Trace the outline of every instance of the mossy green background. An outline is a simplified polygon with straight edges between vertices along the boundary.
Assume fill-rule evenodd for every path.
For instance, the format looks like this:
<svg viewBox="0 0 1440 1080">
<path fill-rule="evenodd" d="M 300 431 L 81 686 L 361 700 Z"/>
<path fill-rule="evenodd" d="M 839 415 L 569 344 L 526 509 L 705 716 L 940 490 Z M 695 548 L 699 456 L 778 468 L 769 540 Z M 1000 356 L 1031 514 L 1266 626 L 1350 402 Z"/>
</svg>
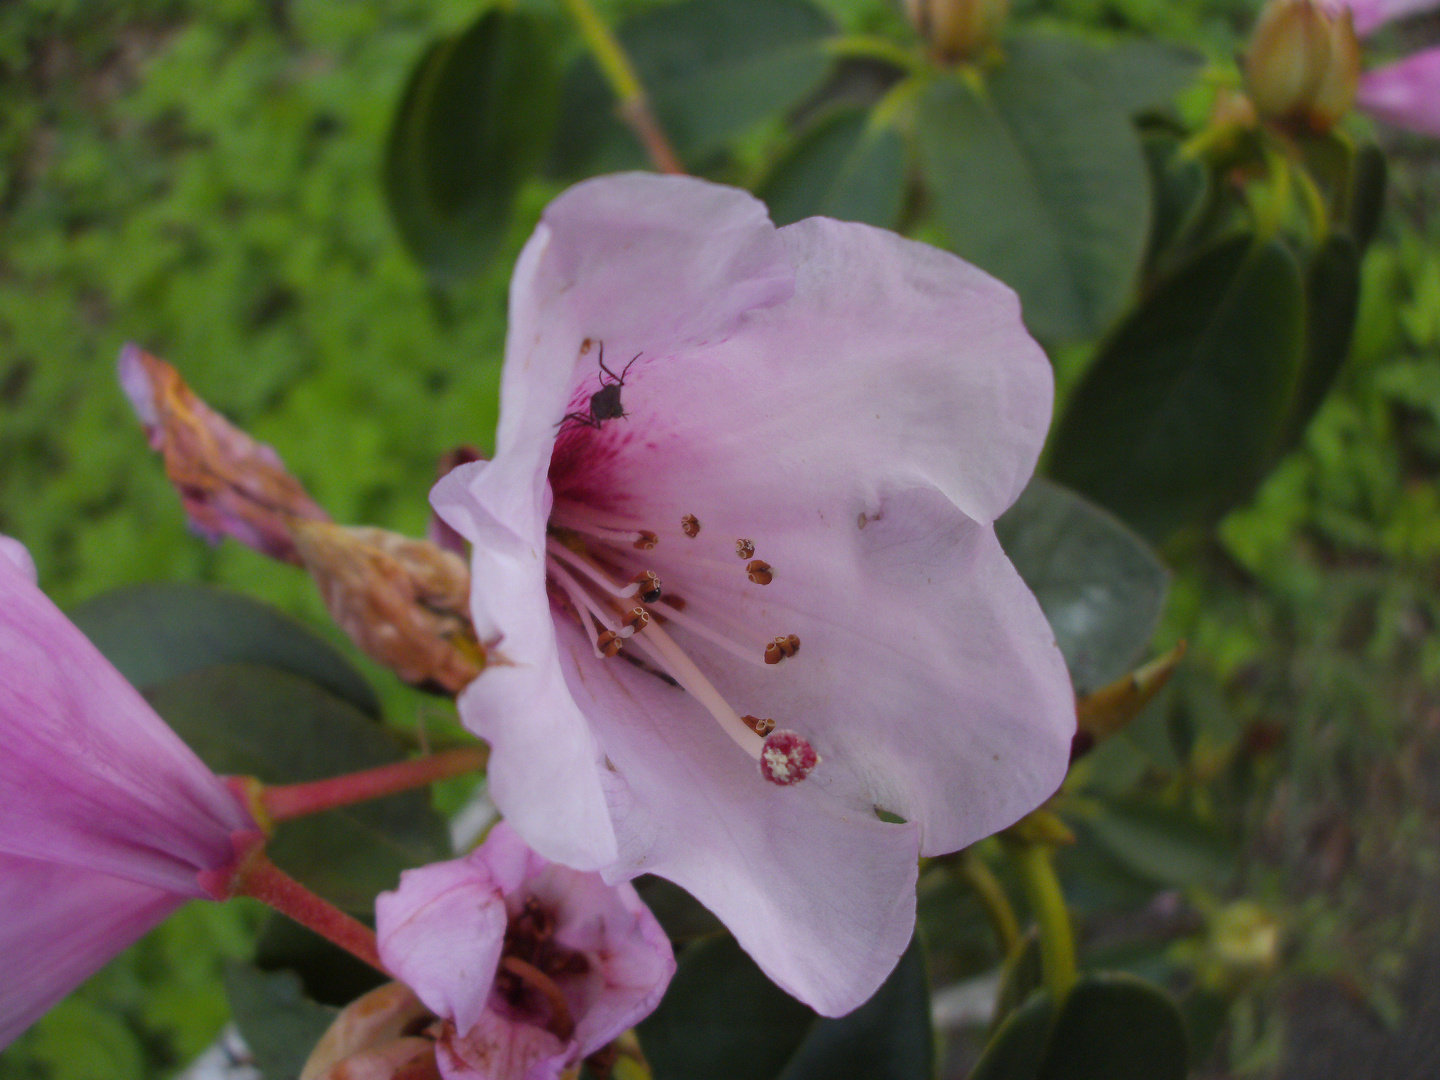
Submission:
<svg viewBox="0 0 1440 1080">
<path fill-rule="evenodd" d="M 276 451 L 336 519 L 420 534 L 438 456 L 462 442 L 486 448 L 494 430 L 508 268 L 553 187 L 527 188 L 505 252 L 489 275 L 461 289 L 431 290 L 389 224 L 378 181 L 386 128 L 410 67 L 431 37 L 473 19 L 476 1 L 47 2 L 0 5 L 0 529 L 30 545 L 45 588 L 64 605 L 122 583 L 159 579 L 214 581 L 272 602 L 340 641 L 304 576 L 232 543 L 213 548 L 194 538 L 113 377 L 119 345 L 132 339 L 175 364 L 203 398 Z M 1184 552 L 1164 638 L 1189 638 L 1193 652 L 1183 690 L 1200 733 L 1183 768 L 1187 799 L 1209 802 L 1252 851 L 1270 842 L 1281 854 L 1251 862 L 1243 883 L 1294 932 L 1302 974 L 1332 955 L 1381 1011 L 1400 1004 L 1386 979 L 1403 967 L 1403 944 L 1433 924 L 1433 908 L 1413 900 L 1436 876 L 1435 820 L 1411 794 L 1420 780 L 1398 769 L 1389 801 L 1366 801 L 1365 791 L 1415 755 L 1440 699 L 1440 237 L 1440 154 L 1433 143 L 1396 136 L 1396 175 L 1384 236 L 1366 262 L 1363 319 L 1351 365 L 1299 448 L 1204 550 Z M 193 905 L 86 985 L 3 1055 L 0 1078 L 127 1078 L 169 1074 L 207 1045 L 226 1016 L 219 966 L 247 951 L 258 912 L 246 905 Z M 1230 53 L 1254 11 L 1248 1 L 1038 0 L 1015 9 L 1154 33 Z M 1346 876 L 1299 897 L 1288 875 L 1309 864 L 1305 836 L 1338 815 L 1350 819 L 1356 860 L 1416 887 L 1378 912 Z M 1234 1059 L 1262 1072 L 1283 1056 L 1284 1029 L 1267 1002 L 1282 972 L 1233 1038 Z M 850 29 L 894 26 L 895 13 L 879 0 L 835 0 L 830 6 Z M 1287 729 L 1282 754 L 1246 764 L 1238 753 L 1246 732 L 1265 722 Z M 393 712 L 440 710 L 367 665 Z"/>
</svg>

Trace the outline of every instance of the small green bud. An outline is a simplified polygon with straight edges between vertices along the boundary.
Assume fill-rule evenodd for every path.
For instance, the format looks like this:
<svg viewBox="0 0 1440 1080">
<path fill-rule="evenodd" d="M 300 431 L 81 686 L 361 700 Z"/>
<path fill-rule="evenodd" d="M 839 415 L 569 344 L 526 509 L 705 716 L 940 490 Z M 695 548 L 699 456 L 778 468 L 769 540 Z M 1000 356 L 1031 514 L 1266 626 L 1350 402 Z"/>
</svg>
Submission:
<svg viewBox="0 0 1440 1080">
<path fill-rule="evenodd" d="M 937 55 L 947 61 L 968 60 L 980 54 L 995 42 L 1008 14 L 1010 0 L 905 0 L 906 11 L 912 23 L 923 38 L 932 45 Z"/>
<path fill-rule="evenodd" d="M 1262 118 L 1302 126 L 1318 133 L 1330 130 L 1353 106 L 1360 70 L 1360 50 L 1349 8 L 1329 0 L 1271 0 L 1260 16 L 1243 62 L 1246 91 Z"/>
</svg>

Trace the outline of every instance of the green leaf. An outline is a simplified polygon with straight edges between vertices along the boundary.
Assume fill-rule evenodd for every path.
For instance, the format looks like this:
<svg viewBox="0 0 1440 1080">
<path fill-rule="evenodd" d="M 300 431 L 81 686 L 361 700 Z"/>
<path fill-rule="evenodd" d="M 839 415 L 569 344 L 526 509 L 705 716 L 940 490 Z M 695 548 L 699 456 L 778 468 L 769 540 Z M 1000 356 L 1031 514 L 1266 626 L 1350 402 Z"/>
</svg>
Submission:
<svg viewBox="0 0 1440 1080">
<path fill-rule="evenodd" d="M 1201 884 L 1213 887 L 1223 883 L 1234 873 L 1236 852 L 1218 833 L 1191 815 L 1176 809 L 1138 800 L 1118 800 L 1106 805 L 1096 817 L 1084 821 L 1081 826 L 1104 850 L 1132 872 L 1157 885 L 1182 886 Z"/>
<path fill-rule="evenodd" d="M 1012 1012 L 992 1037 L 970 1076 L 970 1080 L 1035 1080 L 1042 1062 L 1048 1035 L 1055 1017 L 1054 1004 L 1048 994 L 1042 991 L 1032 996 L 1024 1005 Z"/>
<path fill-rule="evenodd" d="M 1002 967 L 1001 983 L 996 995 L 992 1031 L 998 1032 L 999 1026 L 1013 1013 L 1024 1005 L 1043 986 L 1043 965 L 1038 933 L 1033 927 L 1024 937 L 1019 949 L 1006 958 Z"/>
<path fill-rule="evenodd" d="M 893 972 L 866 1004 L 844 1017 L 818 1019 L 781 1075 L 781 1080 L 921 1080 L 934 1074 L 934 1039 L 930 1022 L 930 1000 L 923 951 L 917 938 L 912 941 Z"/>
<path fill-rule="evenodd" d="M 1085 694 L 1131 671 L 1152 637 L 1163 609 L 1169 573 L 1146 543 L 1112 515 L 1052 481 L 1037 477 L 1030 483 L 1012 508 L 996 522 L 996 531 L 1004 549 L 1040 603 L 1050 623 L 1078 691 Z"/>
<path fill-rule="evenodd" d="M 641 1045 L 655 1080 L 730 1080 L 775 1077 L 805 1037 L 816 1014 L 773 985 L 729 934 L 694 943 L 681 953 L 676 974 L 657 1011 L 637 1027 Z"/>
<path fill-rule="evenodd" d="M 933 194 L 937 216 L 956 251 L 1018 290 L 1027 326 L 1044 340 L 1063 341 L 1096 334 L 1111 322 L 1130 294 L 1148 233 L 1150 203 L 1144 158 L 1125 109 L 1093 83 L 1096 49 L 1072 38 L 1035 36 L 1018 38 L 1008 46 L 1006 63 L 991 75 L 983 94 L 958 75 L 939 75 L 924 89 L 917 110 L 917 137 L 924 174 Z"/>
<path fill-rule="evenodd" d="M 298 977 L 290 972 L 265 973 L 247 965 L 231 964 L 225 973 L 224 983 L 235 1021 L 262 1074 L 270 1078 L 298 1077 L 313 1048 L 335 1018 L 335 1010 L 319 1005 L 305 997 Z"/>
<path fill-rule="evenodd" d="M 1051 476 L 1112 510 L 1156 544 L 1182 525 L 1213 519 L 1250 490 L 1276 441 L 1295 385 L 1303 340 L 1304 305 L 1299 269 L 1291 253 L 1277 240 L 1255 246 L 1249 236 L 1239 236 L 1203 252 L 1155 290 L 1104 345 L 1073 395 L 1053 434 L 1048 457 Z"/>
<path fill-rule="evenodd" d="M 132 684 L 142 690 L 201 667 L 219 663 L 240 662 L 269 665 L 303 676 L 375 718 L 380 716 L 380 703 L 362 675 L 331 644 L 293 618 L 249 597 L 192 584 L 147 584 L 119 588 L 83 602 L 67 612 L 72 620 Z"/>
<path fill-rule="evenodd" d="M 291 970 L 300 978 L 306 995 L 318 1003 L 335 1006 L 343 1006 L 384 982 L 386 978 L 368 964 L 323 937 L 272 910 L 268 915 L 255 945 L 253 963 L 263 971 Z"/>
<path fill-rule="evenodd" d="M 819 86 L 832 66 L 819 44 L 836 31 L 831 16 L 805 0 L 688 0 L 653 8 L 622 23 L 616 32 L 635 66 L 658 121 L 682 160 L 693 168 L 723 149 L 729 141 L 760 121 L 783 114 Z M 571 178 L 647 165 L 635 136 L 616 118 L 616 101 L 590 57 L 582 56 L 566 78 L 552 168 L 560 177 Z"/>
<path fill-rule="evenodd" d="M 660 923 L 672 943 L 686 942 L 724 932 L 724 927 L 718 919 L 681 887 L 660 877 L 645 875 L 634 882 L 637 892 Z"/>
<path fill-rule="evenodd" d="M 1092 85 L 1127 113 L 1132 114 L 1167 104 L 1196 79 L 1204 62 L 1204 58 L 1193 50 L 1154 41 L 1130 40 L 1111 47 L 1093 47 L 1086 53 L 1077 53 L 1077 57 L 1088 57 L 1085 72 Z"/>
<path fill-rule="evenodd" d="M 1037 1080 L 1184 1080 L 1187 1073 L 1188 1049 L 1184 1026 L 1177 1007 L 1166 993 L 1142 979 L 1117 972 L 1085 976 L 1068 994 L 1052 1029 Z"/>
<path fill-rule="evenodd" d="M 904 147 L 898 132 L 889 126 L 871 130 L 869 110 L 847 107 L 828 115 L 803 134 L 791 151 L 777 163 L 756 192 L 767 204 L 776 225 L 785 225 L 817 214 L 891 229 L 897 224 L 902 207 L 905 185 Z"/>
<path fill-rule="evenodd" d="M 1182 156 L 1178 152 L 1183 142 L 1183 132 L 1153 125 L 1142 132 L 1142 144 L 1149 169 L 1153 207 L 1151 231 L 1147 244 L 1145 266 L 1149 277 L 1173 268 L 1173 261 L 1201 219 L 1211 192 L 1211 174 L 1198 158 Z"/>
<path fill-rule="evenodd" d="M 512 207 L 520 186 L 544 157 L 554 119 L 559 84 L 549 19 L 496 7 L 480 17 L 464 33 L 431 45 L 413 70 L 389 133 L 383 176 L 389 210 L 408 248 L 435 281 L 450 282 L 481 271 L 493 256 L 509 228 Z"/>
<path fill-rule="evenodd" d="M 220 773 L 257 776 L 266 783 L 291 783 L 334 776 L 395 761 L 404 756 L 397 741 L 348 703 L 295 674 L 256 664 L 222 664 L 198 669 L 151 688 L 146 695 L 157 711 L 213 770 Z M 349 911 L 368 911 L 377 892 L 394 886 L 401 870 L 448 856 L 447 830 L 423 791 L 413 791 L 296 820 L 282 825 L 267 850 L 275 862 L 309 887 Z"/>
<path fill-rule="evenodd" d="M 1366 144 L 1355 150 L 1345 211 L 1348 229 L 1359 251 L 1363 253 L 1373 240 L 1378 229 L 1387 185 L 1388 162 L 1383 152 L 1374 145 Z"/>
<path fill-rule="evenodd" d="M 1312 257 L 1305 282 L 1306 304 L 1305 349 L 1299 378 L 1284 439 L 1276 448 L 1277 456 L 1296 442 L 1330 390 L 1350 351 L 1358 312 L 1360 290 L 1359 253 L 1354 241 L 1341 234 L 1331 234 Z"/>
</svg>

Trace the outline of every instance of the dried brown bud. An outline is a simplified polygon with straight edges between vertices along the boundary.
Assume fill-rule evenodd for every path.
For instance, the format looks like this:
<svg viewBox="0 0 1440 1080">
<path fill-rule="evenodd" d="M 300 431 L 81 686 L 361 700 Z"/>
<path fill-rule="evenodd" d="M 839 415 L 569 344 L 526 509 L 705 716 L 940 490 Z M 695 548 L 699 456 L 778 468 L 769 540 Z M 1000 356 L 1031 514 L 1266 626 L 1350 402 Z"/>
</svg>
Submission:
<svg viewBox="0 0 1440 1080">
<path fill-rule="evenodd" d="M 417 540 L 376 528 L 346 527 L 323 522 L 296 522 L 294 529 L 295 546 L 318 586 L 330 614 L 367 656 L 395 671 L 404 680 L 415 685 L 436 687 L 455 695 L 477 675 L 485 664 L 485 652 L 476 640 L 468 614 L 469 573 L 465 562 L 458 556 L 427 541 Z"/>
<path fill-rule="evenodd" d="M 178 492 L 191 525 L 214 544 L 228 535 L 268 556 L 298 564 L 301 560 L 291 539 L 290 523 L 295 520 L 330 521 L 329 517 L 286 470 L 273 448 L 252 439 L 211 409 L 190 390 L 174 368 L 130 343 L 123 347 L 118 362 L 118 378 L 144 428 L 151 447 L 163 454 L 167 476 Z"/>
<path fill-rule="evenodd" d="M 434 1041 L 425 1032 L 437 1021 L 408 987 L 392 981 L 362 996 L 343 1009 L 313 1050 L 304 1067 L 299 1080 L 439 1080 Z"/>
</svg>

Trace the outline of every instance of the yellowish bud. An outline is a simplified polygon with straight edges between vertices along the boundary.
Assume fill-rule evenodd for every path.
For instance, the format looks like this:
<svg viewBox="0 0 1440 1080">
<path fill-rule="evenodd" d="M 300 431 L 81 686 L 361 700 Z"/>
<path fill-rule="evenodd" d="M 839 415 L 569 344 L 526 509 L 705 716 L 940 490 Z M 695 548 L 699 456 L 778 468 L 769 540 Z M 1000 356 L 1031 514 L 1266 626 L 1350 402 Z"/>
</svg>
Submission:
<svg viewBox="0 0 1440 1080">
<path fill-rule="evenodd" d="M 1333 127 L 1353 106 L 1360 70 L 1360 52 L 1350 9 L 1332 0 L 1271 0 L 1260 16 L 1243 62 L 1246 91 L 1262 118 L 1301 126 L 1322 133 Z"/>
<path fill-rule="evenodd" d="M 933 46 L 937 55 L 948 62 L 973 58 L 995 43 L 1008 14 L 1010 0 L 905 0 L 906 13 L 922 37 Z"/>
</svg>

